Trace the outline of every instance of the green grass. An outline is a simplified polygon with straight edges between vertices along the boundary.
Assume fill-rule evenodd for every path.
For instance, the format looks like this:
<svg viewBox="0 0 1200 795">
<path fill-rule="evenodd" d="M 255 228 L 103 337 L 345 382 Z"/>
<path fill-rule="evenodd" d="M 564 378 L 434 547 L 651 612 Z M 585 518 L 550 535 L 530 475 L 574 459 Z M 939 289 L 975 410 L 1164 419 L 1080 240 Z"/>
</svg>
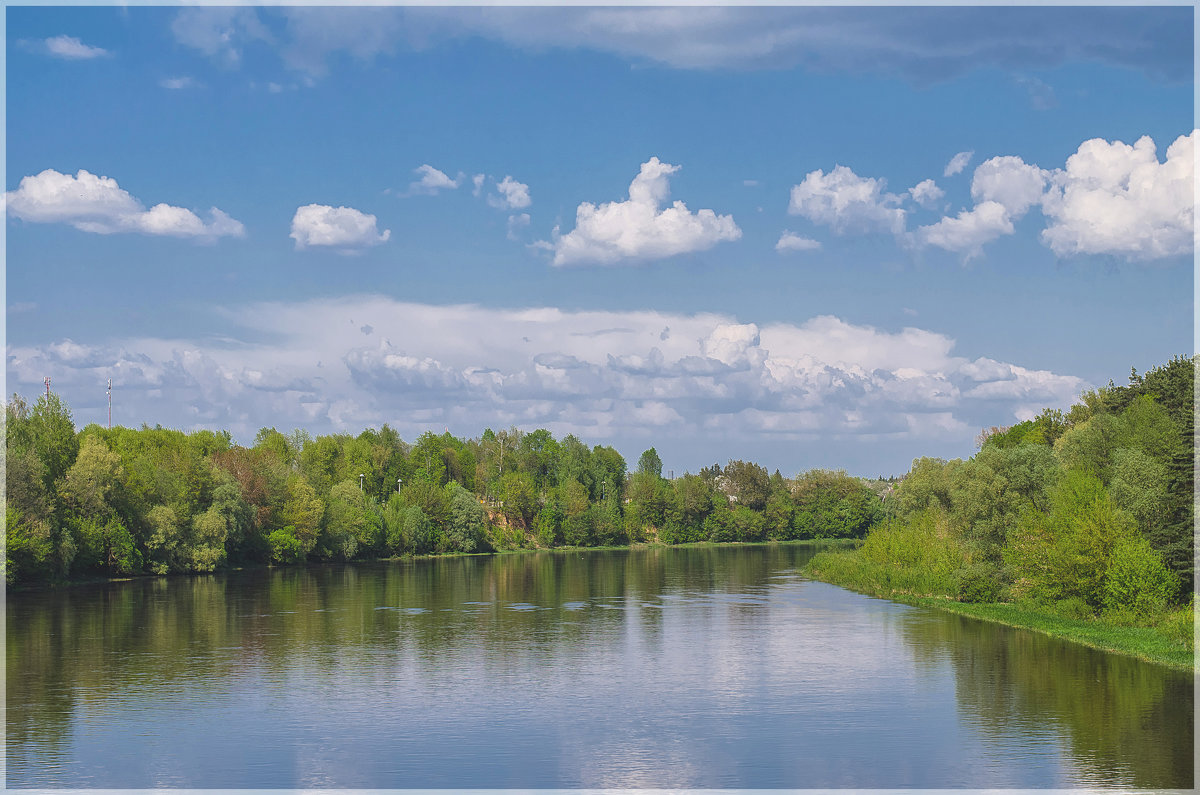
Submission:
<svg viewBox="0 0 1200 795">
<path fill-rule="evenodd" d="M 1008 603 L 964 603 L 953 600 L 946 592 L 945 583 L 922 572 L 891 567 L 863 560 L 853 553 L 821 553 L 814 557 L 805 568 L 805 573 L 813 578 L 870 595 L 922 607 L 929 607 L 1008 626 L 1030 630 L 1109 652 L 1129 656 L 1177 669 L 1194 670 L 1194 653 L 1191 642 L 1192 624 L 1189 607 L 1177 610 L 1160 619 L 1156 626 L 1126 626 L 1100 618 L 1068 618 L 1037 606 Z"/>
</svg>

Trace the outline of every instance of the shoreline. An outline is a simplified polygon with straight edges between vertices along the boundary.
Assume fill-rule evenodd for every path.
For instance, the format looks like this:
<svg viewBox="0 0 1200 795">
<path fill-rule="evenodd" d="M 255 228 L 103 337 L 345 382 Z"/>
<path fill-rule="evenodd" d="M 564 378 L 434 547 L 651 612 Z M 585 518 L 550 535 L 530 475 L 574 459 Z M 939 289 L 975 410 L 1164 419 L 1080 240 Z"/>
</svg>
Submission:
<svg viewBox="0 0 1200 795">
<path fill-rule="evenodd" d="M 750 542 L 731 541 L 727 542 L 700 541 L 677 544 L 668 544 L 655 541 L 607 546 L 565 546 L 499 549 L 483 552 L 454 552 L 434 554 L 394 556 L 345 560 L 316 560 L 290 564 L 256 563 L 222 567 L 210 572 L 170 572 L 163 574 L 146 573 L 116 577 L 92 577 L 12 587 L 5 584 L 4 595 L 21 594 L 134 581 L 192 576 L 209 576 L 235 572 L 280 569 L 296 569 L 311 566 L 366 564 L 393 562 L 560 552 L 569 553 L 596 551 L 689 548 L 753 547 L 775 545 L 809 546 L 818 549 L 848 549 L 861 543 L 862 539 L 852 538 L 825 538 Z"/>
<path fill-rule="evenodd" d="M 806 565 L 802 572 L 812 579 L 868 596 L 918 607 L 931 608 L 983 621 L 1035 632 L 1105 652 L 1127 656 L 1180 671 L 1195 673 L 1195 653 L 1182 647 L 1156 627 L 1113 625 L 1094 619 L 1071 619 L 1046 611 L 1032 609 L 1008 602 L 973 603 L 961 602 L 945 597 L 922 596 L 896 590 L 886 593 L 879 589 L 865 589 L 824 577 Z"/>
</svg>

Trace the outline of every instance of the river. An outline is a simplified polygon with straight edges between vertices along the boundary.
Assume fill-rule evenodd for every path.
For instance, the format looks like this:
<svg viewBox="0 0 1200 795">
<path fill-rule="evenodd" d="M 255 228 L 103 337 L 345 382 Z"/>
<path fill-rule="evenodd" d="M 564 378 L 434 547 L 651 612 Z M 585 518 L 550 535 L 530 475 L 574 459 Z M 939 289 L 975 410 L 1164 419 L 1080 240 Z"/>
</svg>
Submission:
<svg viewBox="0 0 1200 795">
<path fill-rule="evenodd" d="M 249 571 L 141 580 L 8 595 L 7 604 L 7 786 L 73 788 L 427 788 L 686 787 L 690 788 L 1191 787 L 1194 779 L 1193 686 L 1188 674 L 968 618 L 862 596 L 799 575 L 812 549 L 787 544 L 519 554 Z"/>
</svg>

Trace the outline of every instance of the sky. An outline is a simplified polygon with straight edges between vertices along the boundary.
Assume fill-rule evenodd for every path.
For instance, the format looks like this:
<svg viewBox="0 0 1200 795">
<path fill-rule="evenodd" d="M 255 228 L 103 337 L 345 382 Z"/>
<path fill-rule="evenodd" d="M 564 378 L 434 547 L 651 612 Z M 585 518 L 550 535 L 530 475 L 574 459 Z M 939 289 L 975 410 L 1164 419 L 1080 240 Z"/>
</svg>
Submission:
<svg viewBox="0 0 1200 795">
<path fill-rule="evenodd" d="M 36 399 L 48 375 L 79 426 L 108 423 L 107 384 L 111 378 L 113 425 L 226 430 L 245 445 L 264 427 L 353 434 L 388 423 L 410 442 L 426 430 L 468 438 L 511 426 L 617 447 L 631 467 L 651 445 L 674 474 L 741 458 L 790 475 L 820 466 L 866 476 L 903 474 L 917 456 L 970 457 L 981 428 L 1009 425 L 1194 350 L 1194 15 L 1192 7 L 612 7 L 606 8 L 6 7 L 6 393 Z"/>
</svg>

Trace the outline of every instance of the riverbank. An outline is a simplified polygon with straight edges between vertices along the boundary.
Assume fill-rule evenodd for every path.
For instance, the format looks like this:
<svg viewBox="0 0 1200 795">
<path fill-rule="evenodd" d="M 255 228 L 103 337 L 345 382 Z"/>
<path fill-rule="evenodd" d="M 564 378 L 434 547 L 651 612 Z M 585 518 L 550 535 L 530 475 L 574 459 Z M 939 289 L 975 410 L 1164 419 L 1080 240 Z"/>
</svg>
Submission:
<svg viewBox="0 0 1200 795">
<path fill-rule="evenodd" d="M 372 563 L 470 557 L 520 555 L 546 552 L 567 553 L 598 551 L 677 548 L 734 547 L 783 545 L 808 547 L 820 550 L 845 550 L 861 544 L 861 539 L 826 539 L 749 542 L 713 542 L 705 541 L 680 544 L 667 544 L 655 541 L 639 542 L 626 545 L 596 546 L 515 547 L 481 552 L 453 552 L 438 554 L 408 555 L 338 561 L 321 560 L 290 564 L 270 563 L 255 563 L 221 567 L 212 572 L 174 572 L 163 574 L 143 574 L 115 577 L 92 576 L 55 582 L 45 582 L 22 586 L 6 585 L 6 593 L 16 593 L 147 579 L 158 579 L 224 573 L 249 570 L 279 568 L 283 569 L 302 568 L 312 565 L 326 565 L 333 562 L 356 563 Z"/>
<path fill-rule="evenodd" d="M 1187 639 L 1192 639 L 1193 622 L 1184 610 L 1175 610 L 1156 626 L 1125 626 L 1099 618 L 1070 618 L 1034 606 L 1004 602 L 966 603 L 943 597 L 924 595 L 849 576 L 845 567 L 828 565 L 828 559 L 813 557 L 803 572 L 812 578 L 870 596 L 921 607 L 927 607 L 1017 628 L 1030 630 L 1107 652 L 1128 656 L 1180 670 L 1194 671 L 1194 638 L 1190 648 Z"/>
</svg>

